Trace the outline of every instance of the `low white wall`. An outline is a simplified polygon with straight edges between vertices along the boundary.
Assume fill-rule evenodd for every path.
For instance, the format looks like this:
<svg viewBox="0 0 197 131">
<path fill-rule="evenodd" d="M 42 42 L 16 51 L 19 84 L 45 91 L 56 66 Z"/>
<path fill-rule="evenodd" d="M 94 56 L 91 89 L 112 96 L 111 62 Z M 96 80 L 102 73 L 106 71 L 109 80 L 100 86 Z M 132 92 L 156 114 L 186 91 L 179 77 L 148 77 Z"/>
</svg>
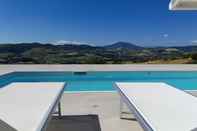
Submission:
<svg viewBox="0 0 197 131">
<path fill-rule="evenodd" d="M 197 64 L 162 64 L 164 65 L 154 64 L 116 64 L 113 65 L 109 64 L 104 64 L 106 65 L 101 64 L 97 65 L 77 64 L 71 65 L 73 64 L 57 65 L 44 65 L 40 64 L 36 65 L 32 64 L 33 65 L 24 65 L 20 64 L 22 65 L 0 65 L 0 72 L 11 71 L 197 71 Z"/>
</svg>

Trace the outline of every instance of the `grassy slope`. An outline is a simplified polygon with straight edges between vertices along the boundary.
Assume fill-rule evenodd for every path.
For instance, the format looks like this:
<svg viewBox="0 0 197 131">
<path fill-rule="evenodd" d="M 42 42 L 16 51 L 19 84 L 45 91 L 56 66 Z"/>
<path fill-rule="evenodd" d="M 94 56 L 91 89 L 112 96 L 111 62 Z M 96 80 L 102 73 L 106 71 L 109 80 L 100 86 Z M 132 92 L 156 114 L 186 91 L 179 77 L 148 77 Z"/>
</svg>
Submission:
<svg viewBox="0 0 197 131">
<path fill-rule="evenodd" d="M 187 64 L 192 62 L 192 59 L 186 58 L 185 59 L 181 59 L 169 60 L 158 60 L 146 62 L 146 64 Z"/>
</svg>

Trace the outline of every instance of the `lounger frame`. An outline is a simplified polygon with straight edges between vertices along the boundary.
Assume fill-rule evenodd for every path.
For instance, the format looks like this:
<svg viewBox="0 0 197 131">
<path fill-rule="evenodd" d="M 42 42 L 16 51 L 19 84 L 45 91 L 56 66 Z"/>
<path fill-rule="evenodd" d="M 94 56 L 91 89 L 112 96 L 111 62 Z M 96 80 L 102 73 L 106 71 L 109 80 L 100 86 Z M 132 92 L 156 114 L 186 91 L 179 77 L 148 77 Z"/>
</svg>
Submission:
<svg viewBox="0 0 197 131">
<path fill-rule="evenodd" d="M 115 83 L 116 90 L 117 88 L 119 95 L 120 93 L 120 96 L 123 101 L 123 102 L 127 104 L 130 111 L 132 112 L 136 119 L 139 123 L 143 129 L 145 131 L 154 131 L 152 127 L 150 125 L 144 118 L 138 110 L 135 105 L 130 102 L 130 100 L 128 100 L 128 99 L 124 94 L 123 92 L 122 94 L 122 92 Z M 121 110 L 121 108 L 119 109 Z M 119 112 L 121 113 L 121 111 Z"/>
<path fill-rule="evenodd" d="M 50 114 L 47 119 L 43 125 L 42 129 L 40 130 L 42 131 L 46 131 L 48 124 L 50 121 L 52 117 L 52 115 L 53 115 L 56 108 L 57 106 L 58 108 L 58 113 L 57 113 L 59 118 L 61 118 L 62 114 L 61 116 L 62 112 L 61 114 L 61 98 L 65 88 L 66 84 L 66 82 L 63 89 L 62 89 L 60 94 L 59 94 L 58 98 L 55 103 L 50 113 L 48 114 Z"/>
</svg>

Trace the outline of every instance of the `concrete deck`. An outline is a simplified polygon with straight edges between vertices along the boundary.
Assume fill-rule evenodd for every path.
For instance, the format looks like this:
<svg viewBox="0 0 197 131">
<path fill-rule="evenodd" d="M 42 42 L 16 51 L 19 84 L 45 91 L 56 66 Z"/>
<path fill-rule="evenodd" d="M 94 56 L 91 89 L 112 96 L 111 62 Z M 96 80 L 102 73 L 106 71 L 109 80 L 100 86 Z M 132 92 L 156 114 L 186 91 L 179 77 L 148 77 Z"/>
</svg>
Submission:
<svg viewBox="0 0 197 131">
<path fill-rule="evenodd" d="M 137 122 L 132 114 L 129 114 L 125 116 L 123 114 L 123 118 L 128 118 L 132 120 L 122 119 L 120 119 L 120 114 L 119 116 L 120 110 L 120 98 L 117 92 L 98 92 L 92 93 L 94 92 L 89 93 L 85 92 L 87 93 L 64 93 L 62 99 L 61 98 L 62 106 L 62 111 L 63 115 L 82 115 L 95 114 L 99 116 L 99 119 L 102 131 L 143 131 L 138 122 Z M 197 91 L 192 91 L 188 93 L 190 93 L 195 96 L 197 96 Z M 123 111 L 129 112 L 128 108 L 124 105 Z"/>
<path fill-rule="evenodd" d="M 102 131 L 142 131 L 141 127 L 135 119 L 134 120 L 130 120 L 120 119 L 119 113 L 120 111 L 120 99 L 118 93 L 114 92 L 110 93 L 111 92 L 104 92 L 102 93 L 64 93 L 62 100 L 61 99 L 62 105 L 62 109 L 63 115 L 78 115 L 97 114 L 99 117 L 100 123 Z M 131 113 L 130 115 L 126 116 L 128 118 L 134 118 Z M 128 109 L 124 109 L 124 111 L 126 110 Z"/>
</svg>

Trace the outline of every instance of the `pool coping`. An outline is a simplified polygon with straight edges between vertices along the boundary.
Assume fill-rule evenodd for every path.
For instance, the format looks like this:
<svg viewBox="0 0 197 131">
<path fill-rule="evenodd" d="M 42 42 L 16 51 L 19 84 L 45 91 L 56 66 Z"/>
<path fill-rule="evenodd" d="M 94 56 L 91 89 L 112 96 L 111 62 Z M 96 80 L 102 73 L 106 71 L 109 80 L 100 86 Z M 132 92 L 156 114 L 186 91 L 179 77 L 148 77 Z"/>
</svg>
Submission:
<svg viewBox="0 0 197 131">
<path fill-rule="evenodd" d="M 197 64 L 49 64 L 25 64 L 2 64 L 4 65 L 0 65 L 0 75 L 2 75 L 15 72 L 46 72 L 50 71 L 55 72 L 61 72 L 59 71 L 68 72 L 91 72 L 98 71 L 96 72 L 105 71 L 197 71 Z"/>
<path fill-rule="evenodd" d="M 5 65 L 0 65 L 0 74 L 2 73 L 19 71 L 73 71 L 71 72 L 80 71 L 197 71 L 197 64 L 54 64 L 50 65 L 44 64 L 31 64 L 27 65 L 21 64 L 16 65 L 18 64 L 10 65 L 12 64 L 9 64 Z"/>
<path fill-rule="evenodd" d="M 82 93 L 117 93 L 117 91 L 115 90 L 111 91 L 64 91 L 64 93 L 72 94 L 73 92 L 73 94 Z M 197 90 L 187 90 L 179 89 L 187 92 L 197 92 Z"/>
</svg>

